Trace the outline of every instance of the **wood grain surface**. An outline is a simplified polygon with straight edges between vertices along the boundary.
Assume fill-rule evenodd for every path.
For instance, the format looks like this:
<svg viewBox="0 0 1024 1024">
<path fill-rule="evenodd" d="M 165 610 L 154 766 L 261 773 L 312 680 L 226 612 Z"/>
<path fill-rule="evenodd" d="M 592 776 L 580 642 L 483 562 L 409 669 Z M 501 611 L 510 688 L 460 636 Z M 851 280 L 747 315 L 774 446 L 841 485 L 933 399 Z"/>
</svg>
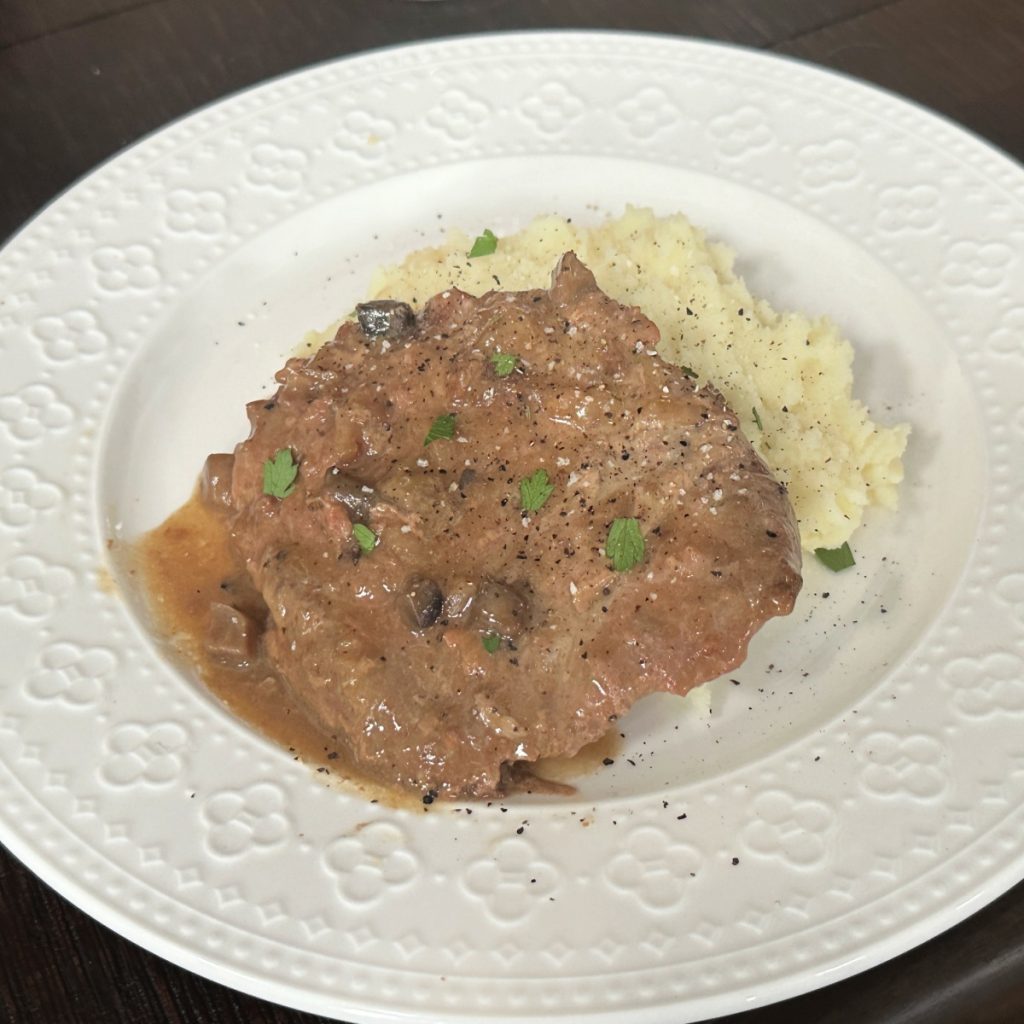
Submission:
<svg viewBox="0 0 1024 1024">
<path fill-rule="evenodd" d="M 932 107 L 1024 160 L 1024 3 L 1012 0 L 461 0 L 430 3 L 387 0 L 0 0 L 0 238 L 4 238 L 78 178 L 129 143 L 205 103 L 274 75 L 322 60 L 392 43 L 489 30 L 556 27 L 635 29 L 725 40 L 792 55 L 864 78 Z M 236 993 L 164 962 L 107 930 L 61 899 L 0 848 L 0 1023 L 17 1024 L 296 1024 L 321 1020 Z M 956 928 L 888 964 L 794 1000 L 723 1019 L 731 1024 L 847 1024 L 1009 1024 L 1024 1021 L 1024 883 Z"/>
</svg>

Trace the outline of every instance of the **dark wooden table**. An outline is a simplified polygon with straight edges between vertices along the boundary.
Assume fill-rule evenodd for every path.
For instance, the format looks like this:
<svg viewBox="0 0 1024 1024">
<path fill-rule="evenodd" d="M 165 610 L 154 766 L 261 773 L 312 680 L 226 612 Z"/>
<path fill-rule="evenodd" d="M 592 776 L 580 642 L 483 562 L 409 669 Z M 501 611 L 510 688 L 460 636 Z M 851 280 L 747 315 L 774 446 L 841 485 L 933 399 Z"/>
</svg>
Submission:
<svg viewBox="0 0 1024 1024">
<path fill-rule="evenodd" d="M 400 0 L 0 0 L 0 238 L 4 238 L 70 183 L 122 147 L 199 105 L 276 74 L 317 61 L 387 44 L 485 30 L 555 27 L 636 29 L 725 40 L 800 57 L 879 83 L 948 115 L 1024 160 L 1024 4 L 1019 0 L 447 0 L 438 4 Z M 234 993 L 145 953 L 68 905 L 0 848 L 0 1022 L 41 1024 L 229 1024 L 310 1024 L 319 1019 Z M 965 923 L 886 965 L 804 997 L 723 1020 L 743 1024 L 874 1022 L 893 1024 L 1024 1022 L 1024 887 L 1023 883 Z"/>
</svg>

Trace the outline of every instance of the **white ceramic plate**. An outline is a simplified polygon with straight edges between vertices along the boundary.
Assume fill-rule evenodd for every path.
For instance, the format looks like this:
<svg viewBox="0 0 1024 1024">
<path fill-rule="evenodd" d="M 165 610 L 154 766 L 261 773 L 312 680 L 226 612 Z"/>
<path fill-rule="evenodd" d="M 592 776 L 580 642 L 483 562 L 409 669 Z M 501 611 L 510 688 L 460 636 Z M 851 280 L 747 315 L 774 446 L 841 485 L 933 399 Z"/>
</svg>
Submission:
<svg viewBox="0 0 1024 1024">
<path fill-rule="evenodd" d="M 3 379 L 0 383 L 0 838 L 37 873 L 85 910 L 156 953 L 226 984 L 306 1010 L 360 1021 L 555 1018 L 680 1022 L 768 1002 L 853 974 L 937 933 L 1005 890 L 1024 874 L 1024 579 L 1022 466 L 1024 370 L 1024 173 L 986 145 L 910 104 L 814 68 L 747 51 L 682 40 L 611 34 L 544 34 L 467 38 L 374 53 L 304 71 L 216 104 L 153 136 L 92 174 L 33 221 L 0 256 Z M 515 798 L 500 805 L 396 812 L 328 786 L 224 712 L 190 677 L 165 663 L 145 628 L 133 579 L 106 577 L 106 538 L 133 538 L 184 500 L 204 456 L 244 436 L 243 402 L 267 389 L 272 372 L 307 329 L 328 323 L 364 292 L 372 266 L 439 237 L 446 225 L 509 231 L 542 211 L 594 219 L 629 202 L 685 213 L 736 248 L 751 287 L 778 305 L 831 313 L 857 347 L 858 390 L 882 421 L 913 423 L 901 513 L 872 516 L 855 540 L 858 569 L 836 577 L 811 562 L 797 612 L 762 631 L 743 670 L 713 686 L 713 715 L 695 715 L 667 697 L 645 700 L 625 722 L 626 748 L 614 766 L 583 781 L 578 799 Z"/>
</svg>

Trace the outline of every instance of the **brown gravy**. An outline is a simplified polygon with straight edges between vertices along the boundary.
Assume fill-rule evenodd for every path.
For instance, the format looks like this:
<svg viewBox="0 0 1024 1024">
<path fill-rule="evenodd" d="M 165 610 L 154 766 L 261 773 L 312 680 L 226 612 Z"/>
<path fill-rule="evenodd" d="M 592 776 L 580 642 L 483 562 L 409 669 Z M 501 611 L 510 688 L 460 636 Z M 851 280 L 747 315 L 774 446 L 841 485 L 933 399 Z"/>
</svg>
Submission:
<svg viewBox="0 0 1024 1024">
<path fill-rule="evenodd" d="M 652 691 L 681 694 L 743 662 L 750 637 L 769 618 L 790 612 L 801 582 L 797 525 L 784 491 L 749 443 L 721 394 L 657 358 L 658 328 L 638 309 L 614 302 L 571 252 L 557 260 L 549 290 L 488 293 L 477 298 L 450 288 L 429 299 L 419 314 L 396 299 L 364 304 L 315 355 L 287 362 L 275 376 L 279 390 L 245 406 L 252 432 L 231 454 L 213 453 L 204 470 L 204 494 L 227 509 L 232 540 L 270 617 L 265 631 L 232 600 L 212 609 L 210 645 L 213 655 L 245 662 L 257 641 L 309 716 L 342 739 L 363 771 L 429 798 L 500 797 L 541 758 L 571 755 L 606 732 L 638 700 Z"/>
<path fill-rule="evenodd" d="M 194 668 L 205 686 L 241 719 L 303 761 L 315 767 L 320 774 L 339 777 L 375 792 L 379 787 L 363 778 L 346 759 L 344 748 L 309 720 L 268 663 L 260 660 L 244 671 L 221 665 L 208 655 L 204 641 L 211 602 L 223 599 L 222 583 L 243 572 L 231 551 L 226 518 L 194 494 L 189 501 L 136 543 L 134 562 L 139 569 L 157 627 Z"/>
<path fill-rule="evenodd" d="M 226 516 L 200 499 L 198 489 L 189 500 L 156 528 L 142 536 L 134 547 L 130 563 L 140 574 L 155 623 L 174 648 L 196 672 L 203 684 L 237 716 L 322 775 L 354 785 L 369 798 L 396 806 L 418 805 L 416 797 L 364 777 L 347 756 L 344 745 L 309 719 L 267 661 L 261 660 L 244 671 L 226 667 L 208 656 L 205 643 L 210 603 L 223 599 L 222 583 L 244 572 L 231 550 Z M 541 759 L 533 768 L 538 779 L 567 784 L 604 767 L 606 758 L 614 758 L 621 747 L 620 733 L 614 726 L 605 736 L 581 749 L 574 757 Z"/>
</svg>

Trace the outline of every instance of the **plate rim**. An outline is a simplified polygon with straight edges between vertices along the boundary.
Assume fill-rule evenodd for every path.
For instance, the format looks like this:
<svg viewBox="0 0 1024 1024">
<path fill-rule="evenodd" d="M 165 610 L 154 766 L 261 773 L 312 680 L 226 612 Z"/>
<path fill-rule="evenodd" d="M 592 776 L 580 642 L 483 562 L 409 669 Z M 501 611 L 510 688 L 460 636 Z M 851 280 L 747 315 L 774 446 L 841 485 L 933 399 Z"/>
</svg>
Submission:
<svg viewBox="0 0 1024 1024">
<path fill-rule="evenodd" d="M 332 66 L 395 51 L 443 49 L 453 43 L 477 43 L 543 37 L 564 41 L 601 39 L 610 42 L 650 38 L 658 42 L 730 52 L 767 63 L 790 64 L 842 84 L 872 91 L 895 103 L 911 108 L 918 116 L 937 120 L 947 129 L 966 136 L 1019 175 L 1024 168 L 1009 154 L 964 126 L 916 102 L 859 78 L 798 58 L 731 43 L 660 33 L 607 30 L 538 30 L 472 33 L 403 43 L 361 51 L 294 69 L 228 93 L 165 123 L 130 143 L 79 177 L 25 222 L 0 246 L 0 267 L 9 249 L 17 245 L 54 207 L 94 176 L 132 155 L 156 138 L 205 113 L 233 103 L 243 97 Z M 335 1000 L 325 996 L 305 1002 L 295 1001 L 295 989 L 287 988 L 287 998 L 266 995 L 267 979 L 248 987 L 251 975 L 238 973 L 227 983 L 222 973 L 231 969 L 226 962 L 212 964 L 186 944 L 175 942 L 136 924 L 130 915 L 93 897 L 86 887 L 37 854 L 0 816 L 0 838 L 14 856 L 57 892 L 87 914 L 141 947 L 193 972 L 261 998 L 271 998 L 287 1006 L 328 1014 L 339 1012 Z M 894 951 L 890 941 L 876 940 L 869 948 L 885 945 L 887 949 L 865 957 L 846 973 L 837 970 L 811 988 L 792 977 L 768 998 L 749 1005 L 760 1006 L 813 990 L 882 963 L 952 927 L 1006 892 L 1024 873 L 1024 852 L 1013 869 L 1008 866 L 989 879 L 984 893 L 971 905 L 962 904 L 926 918 L 945 921 L 938 929 L 919 925 L 901 929 L 901 936 L 913 933 Z M 685 1004 L 721 1012 L 738 1009 L 735 997 L 715 996 L 688 999 Z M 657 1021 L 673 1007 L 668 1004 L 629 1011 L 636 1021 Z M 408 1015 L 399 1011 L 380 1011 L 371 1005 L 358 1009 L 365 1020 L 394 1020 Z M 475 1018 L 475 1014 L 454 1014 L 445 1010 L 446 1019 Z M 521 1020 L 521 1016 L 489 1016 L 494 1021 Z M 622 1017 L 617 1011 L 607 1010 L 607 1016 Z M 586 1013 L 590 1019 L 600 1019 L 602 1014 Z M 344 1006 L 341 1011 L 348 1013 L 355 1007 Z"/>
</svg>

